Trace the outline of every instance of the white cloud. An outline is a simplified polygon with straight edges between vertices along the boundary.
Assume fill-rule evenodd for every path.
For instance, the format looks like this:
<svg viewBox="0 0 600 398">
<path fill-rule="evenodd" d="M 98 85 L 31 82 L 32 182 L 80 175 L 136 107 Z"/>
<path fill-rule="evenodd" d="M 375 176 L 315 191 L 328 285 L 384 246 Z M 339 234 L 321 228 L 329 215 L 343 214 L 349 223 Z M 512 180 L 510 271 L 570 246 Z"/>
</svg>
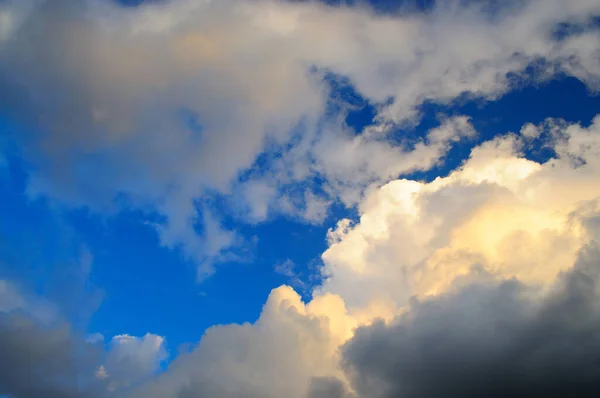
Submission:
<svg viewBox="0 0 600 398">
<path fill-rule="evenodd" d="M 349 305 L 363 306 L 375 297 L 394 300 L 402 307 L 412 295 L 436 294 L 445 289 L 457 276 L 468 274 L 473 266 L 478 266 L 493 274 L 508 278 L 515 276 L 526 283 L 548 283 L 561 271 L 573 264 L 578 252 L 588 239 L 577 216 L 587 203 L 600 197 L 600 169 L 597 158 L 600 141 L 600 119 L 587 128 L 548 121 L 545 126 L 526 126 L 543 132 L 548 140 L 554 142 L 557 157 L 542 164 L 525 159 L 520 152 L 531 134 L 500 136 L 475 148 L 463 165 L 448 176 L 428 183 L 406 180 L 393 181 L 368 196 L 360 206 L 360 222 L 354 226 L 344 219 L 330 233 L 330 246 L 323 256 L 327 278 L 322 291 L 340 294 Z"/>
<path fill-rule="evenodd" d="M 161 363 L 167 359 L 168 354 L 165 347 L 165 338 L 149 333 L 142 337 L 136 337 L 128 335 L 118 335 L 113 337 L 107 347 L 107 353 L 103 364 L 99 366 L 96 372 L 96 378 L 104 380 L 109 391 L 113 391 L 130 387 L 147 379 L 155 374 L 158 370 Z"/>
<path fill-rule="evenodd" d="M 311 376 L 341 376 L 337 366 L 337 347 L 346 337 L 347 328 L 345 323 L 349 322 L 342 301 L 332 296 L 321 297 L 308 305 L 303 304 L 299 296 L 288 286 L 273 290 L 257 322 L 253 324 L 216 326 L 209 329 L 193 352 L 182 355 L 170 365 L 170 370 L 143 386 L 125 395 L 129 397 L 183 397 L 200 395 L 210 397 L 279 397 L 302 398 L 306 396 Z"/>
</svg>

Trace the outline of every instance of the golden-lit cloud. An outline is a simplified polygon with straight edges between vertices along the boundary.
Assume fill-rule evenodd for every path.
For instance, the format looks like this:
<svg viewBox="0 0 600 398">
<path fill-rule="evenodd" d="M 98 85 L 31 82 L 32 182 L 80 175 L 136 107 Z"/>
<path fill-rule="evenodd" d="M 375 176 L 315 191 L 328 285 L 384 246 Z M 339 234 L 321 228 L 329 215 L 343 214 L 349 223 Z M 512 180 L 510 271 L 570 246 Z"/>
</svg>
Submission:
<svg viewBox="0 0 600 398">
<path fill-rule="evenodd" d="M 588 129 L 576 125 L 559 127 L 551 121 L 546 122 L 546 139 L 554 143 L 557 157 L 541 163 L 526 159 L 522 153 L 529 138 L 512 134 L 498 137 L 475 148 L 462 166 L 448 175 L 427 183 L 403 179 L 390 182 L 370 194 L 360 206 L 360 221 L 354 226 L 347 220 L 340 221 L 337 228 L 330 232 L 330 247 L 323 255 L 327 279 L 322 291 L 337 293 L 353 304 L 363 305 L 374 297 L 393 299 L 402 307 L 412 295 L 440 294 L 457 278 L 469 274 L 475 266 L 502 278 L 516 277 L 526 283 L 545 284 L 552 282 L 560 272 L 570 268 L 588 238 L 578 214 L 600 196 L 600 176 L 596 154 L 599 148 L 600 122 L 598 118 Z"/>
</svg>

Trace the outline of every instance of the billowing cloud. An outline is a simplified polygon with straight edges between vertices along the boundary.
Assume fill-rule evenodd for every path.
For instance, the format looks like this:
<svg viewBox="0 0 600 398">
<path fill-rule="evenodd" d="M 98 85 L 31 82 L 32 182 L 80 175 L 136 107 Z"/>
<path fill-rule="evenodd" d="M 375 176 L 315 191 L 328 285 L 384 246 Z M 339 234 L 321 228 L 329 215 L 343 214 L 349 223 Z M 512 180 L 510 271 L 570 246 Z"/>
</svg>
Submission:
<svg viewBox="0 0 600 398">
<path fill-rule="evenodd" d="M 418 119 L 418 108 L 424 101 L 449 102 L 461 94 L 493 100 L 524 79 L 543 80 L 560 73 L 576 76 L 592 90 L 598 90 L 598 30 L 580 29 L 559 39 L 555 33 L 558 22 L 585 27 L 600 8 L 593 0 L 514 2 L 491 15 L 483 7 L 456 2 L 444 3 L 423 14 L 378 15 L 366 7 L 330 7 L 315 2 L 170 0 L 127 9 L 109 1 L 4 1 L 0 7 L 2 26 L 0 46 L 0 102 L 10 117 L 27 126 L 19 140 L 27 146 L 24 154 L 35 168 L 28 185 L 31 195 L 44 194 L 70 205 L 87 206 L 102 212 L 133 206 L 165 216 L 159 230 L 164 245 L 178 247 L 200 264 L 202 274 L 210 274 L 228 247 L 242 245 L 235 232 L 224 228 L 208 205 L 199 210 L 198 200 L 215 191 L 225 195 L 241 191 L 252 220 L 263 220 L 273 206 L 274 211 L 313 221 L 322 220 L 329 202 L 338 198 L 350 206 L 360 201 L 363 190 L 371 184 L 396 178 L 399 173 L 432 167 L 464 130 L 401 146 L 388 140 L 385 132 Z M 325 72 L 348 78 L 362 96 L 378 107 L 378 124 L 354 137 L 342 124 L 343 115 L 330 115 Z M 239 173 L 251 167 L 259 154 L 274 148 L 280 154 L 267 177 L 256 176 L 262 185 L 237 190 Z M 280 192 L 286 185 L 299 183 L 323 175 L 326 190 L 299 190 L 301 196 L 290 198 Z M 196 232 L 206 217 L 217 220 L 214 230 L 218 240 L 201 239 Z M 533 62 L 536 66 L 533 76 L 524 72 Z"/>
<path fill-rule="evenodd" d="M 498 137 L 475 148 L 463 165 L 446 177 L 436 179 L 428 183 L 403 179 L 393 181 L 366 197 L 360 207 L 360 221 L 354 226 L 350 220 L 341 220 L 336 228 L 329 233 L 330 247 L 323 255 L 327 279 L 322 290 L 342 295 L 349 306 L 362 306 L 375 297 L 391 300 L 403 306 L 411 296 L 434 294 L 444 290 L 457 276 L 468 274 L 474 266 L 505 278 L 516 277 L 527 283 L 547 283 L 573 264 L 579 251 L 588 238 L 577 217 L 578 213 L 586 212 L 586 203 L 600 197 L 600 168 L 597 159 L 600 148 L 600 119 L 596 118 L 593 124 L 587 128 L 550 120 L 538 127 L 542 135 L 536 145 L 543 141 L 555 149 L 556 156 L 542 164 L 526 159 L 522 153 L 531 143 L 531 136 L 510 134 Z"/>
<path fill-rule="evenodd" d="M 166 373 L 125 395 L 129 397 L 278 397 L 282 396 L 302 398 L 307 395 L 311 377 L 341 377 L 337 364 L 337 347 L 346 340 L 352 327 L 352 321 L 346 313 L 342 299 L 334 296 L 323 296 L 307 304 L 302 303 L 300 296 L 290 287 L 283 286 L 272 291 L 259 319 L 253 324 L 215 326 L 208 329 L 196 348 L 191 353 L 183 354 L 172 363 Z"/>
<path fill-rule="evenodd" d="M 585 247 L 573 270 L 561 275 L 551 289 L 540 297 L 540 292 L 515 280 L 487 284 L 475 284 L 458 291 L 430 299 L 412 303 L 407 313 L 390 326 L 380 323 L 357 330 L 355 336 L 343 349 L 343 362 L 361 398 L 379 398 L 507 396 L 520 397 L 542 396 L 557 397 L 570 396 L 576 388 L 577 396 L 594 397 L 600 387 L 597 354 L 599 348 L 598 331 L 600 327 L 599 265 L 600 261 L 598 245 Z"/>
<path fill-rule="evenodd" d="M 118 335 L 113 337 L 110 342 L 104 363 L 99 367 L 96 373 L 96 377 L 107 382 L 109 391 L 126 388 L 130 387 L 152 376 L 158 370 L 160 365 L 167 357 L 167 352 L 165 346 L 165 341 L 163 337 L 147 333 L 144 337 L 138 337 L 127 335 Z"/>
</svg>

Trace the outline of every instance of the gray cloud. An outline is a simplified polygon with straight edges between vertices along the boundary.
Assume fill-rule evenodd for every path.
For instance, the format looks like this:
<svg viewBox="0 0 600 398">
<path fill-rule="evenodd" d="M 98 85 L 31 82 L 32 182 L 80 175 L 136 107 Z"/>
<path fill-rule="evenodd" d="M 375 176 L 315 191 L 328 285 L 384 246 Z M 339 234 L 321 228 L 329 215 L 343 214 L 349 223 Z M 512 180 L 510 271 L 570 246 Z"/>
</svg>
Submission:
<svg viewBox="0 0 600 398">
<path fill-rule="evenodd" d="M 524 285 L 515 279 L 496 283 L 476 283 L 436 298 L 413 302 L 408 312 L 389 326 L 379 323 L 358 329 L 354 337 L 343 347 L 343 360 L 344 366 L 361 398 L 496 397 L 568 396 L 595 397 L 600 389 L 600 253 L 598 245 L 590 245 L 583 250 L 573 270 L 561 275 L 548 291 Z"/>
<path fill-rule="evenodd" d="M 242 388 L 238 386 L 234 387 L 230 386 L 228 387 L 211 380 L 204 380 L 202 381 L 195 381 L 178 393 L 177 398 L 211 398 L 215 397 L 224 398 L 255 398 L 264 397 L 263 395 L 254 392 L 252 386 L 249 385 Z"/>
<path fill-rule="evenodd" d="M 312 379 L 309 391 L 308 398 L 355 398 L 355 395 L 349 392 L 345 384 L 336 378 L 332 377 L 320 377 Z"/>
<path fill-rule="evenodd" d="M 75 335 L 67 325 L 52 326 L 42 325 L 23 313 L 22 312 L 0 313 L 0 393 L 17 398 L 90 398 L 98 396 L 91 388 L 95 364 L 99 354 L 94 347 Z"/>
<path fill-rule="evenodd" d="M 167 354 L 163 338 L 149 333 L 142 337 L 126 335 L 114 336 L 107 345 L 102 335 L 98 334 L 86 336 L 76 322 L 67 322 L 56 304 L 23 291 L 10 280 L 0 280 L 0 395 L 5 394 L 12 398 L 68 398 L 73 397 L 86 398 L 101 397 L 120 389 L 126 389 L 148 379 L 153 375 Z M 79 295 L 73 298 L 86 308 L 85 297 Z M 70 314 L 75 320 L 80 318 Z"/>
</svg>

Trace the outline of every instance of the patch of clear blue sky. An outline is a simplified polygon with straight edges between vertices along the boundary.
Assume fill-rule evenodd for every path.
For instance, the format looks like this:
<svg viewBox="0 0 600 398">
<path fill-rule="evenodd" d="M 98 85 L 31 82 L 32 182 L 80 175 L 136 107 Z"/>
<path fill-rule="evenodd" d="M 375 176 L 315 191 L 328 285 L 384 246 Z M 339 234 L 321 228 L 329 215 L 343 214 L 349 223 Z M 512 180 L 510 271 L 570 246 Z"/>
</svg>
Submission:
<svg viewBox="0 0 600 398">
<path fill-rule="evenodd" d="M 77 263 L 82 246 L 86 246 L 94 257 L 91 281 L 105 291 L 104 300 L 86 326 L 89 332 L 100 332 L 109 337 L 121 333 L 140 335 L 150 332 L 166 336 L 172 351 L 181 343 L 197 341 L 206 328 L 215 324 L 255 320 L 270 290 L 289 280 L 273 271 L 274 264 L 290 259 L 296 263 L 304 277 L 314 271 L 308 267 L 326 249 L 325 232 L 341 217 L 356 215 L 336 204 L 325 223 L 318 226 L 305 225 L 285 218 L 276 218 L 257 225 L 246 225 L 229 218 L 226 223 L 236 228 L 247 238 L 258 237 L 251 262 L 240 264 L 222 264 L 212 278 L 200 285 L 195 283 L 194 264 L 184 261 L 178 252 L 161 247 L 155 231 L 146 224 L 147 215 L 128 210 L 107 219 L 81 209 L 58 214 L 43 200 L 29 201 L 25 192 L 28 171 L 10 137 L 20 133 L 18 126 L 12 126 L 5 121 L 0 124 L 0 134 L 5 162 L 0 171 L 0 276 L 22 281 L 39 294 L 55 299 L 65 307 L 79 296 L 63 293 L 65 264 Z M 571 78 L 563 78 L 538 86 L 523 86 L 492 102 L 464 100 L 447 105 L 427 104 L 422 107 L 423 119 L 421 124 L 407 133 L 417 138 L 423 136 L 427 130 L 439 124 L 437 114 L 470 116 L 480 135 L 476 141 L 466 142 L 451 150 L 443 164 L 428 173 L 415 173 L 412 177 L 426 179 L 445 174 L 464 160 L 473 145 L 508 131 L 518 131 L 525 122 L 539 123 L 548 117 L 558 117 L 587 125 L 600 109 L 600 97 L 591 95 L 579 81 Z M 373 121 L 374 106 L 359 95 L 347 81 L 335 79 L 333 94 L 353 106 L 345 121 L 358 131 Z M 390 6 L 390 2 L 379 1 L 379 7 Z M 548 155 L 531 153 L 531 157 Z"/>
</svg>

